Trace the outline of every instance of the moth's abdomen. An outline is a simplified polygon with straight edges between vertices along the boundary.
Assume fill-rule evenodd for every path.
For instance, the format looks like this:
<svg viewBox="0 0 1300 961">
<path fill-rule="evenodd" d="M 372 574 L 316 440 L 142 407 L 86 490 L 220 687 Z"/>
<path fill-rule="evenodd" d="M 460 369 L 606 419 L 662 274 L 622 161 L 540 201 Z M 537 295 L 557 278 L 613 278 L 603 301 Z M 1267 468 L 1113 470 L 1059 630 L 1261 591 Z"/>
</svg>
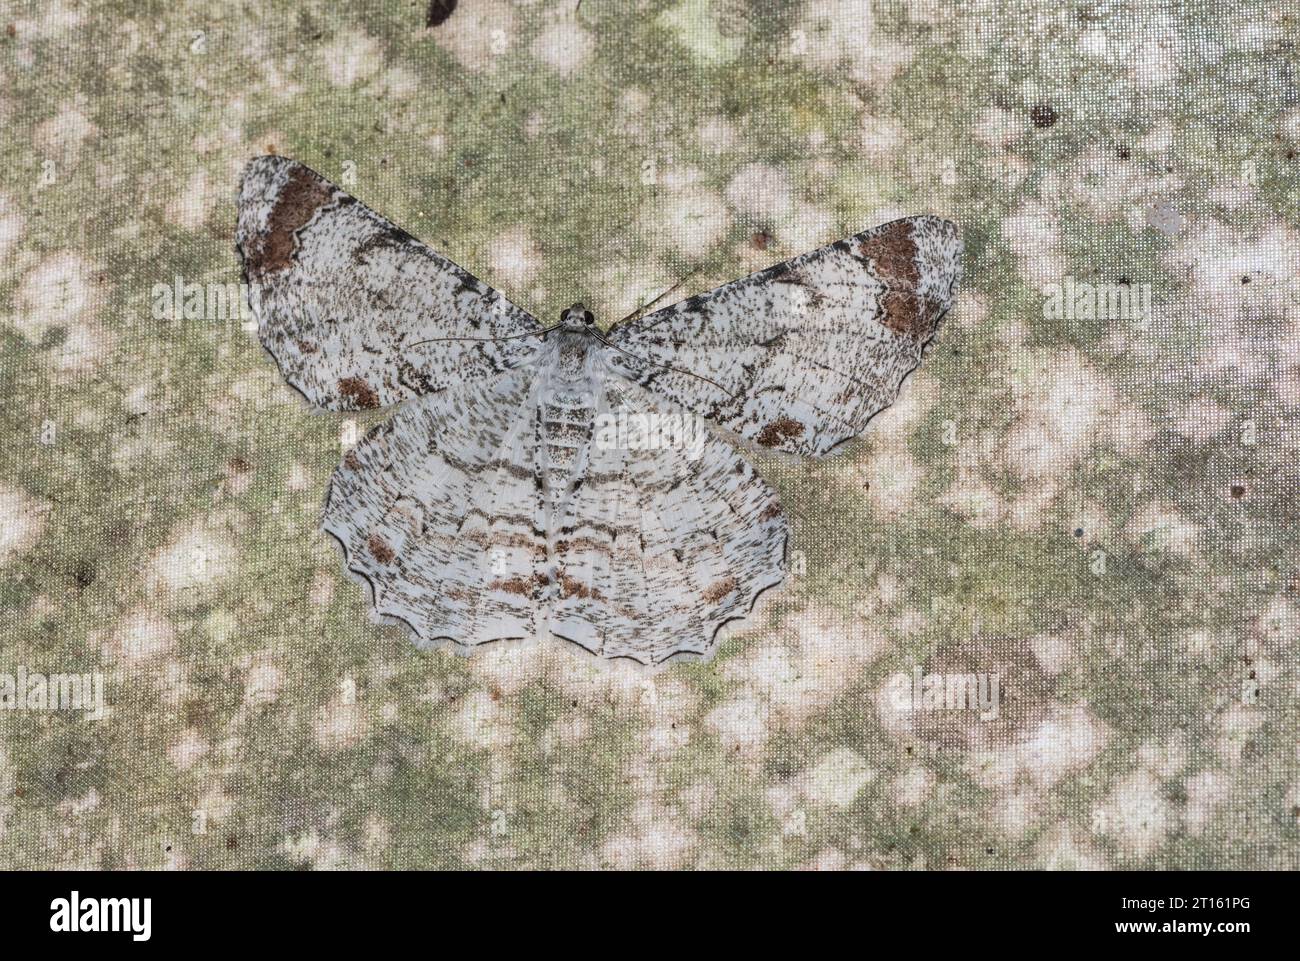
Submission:
<svg viewBox="0 0 1300 961">
<path fill-rule="evenodd" d="M 595 414 L 595 397 L 590 391 L 559 389 L 542 396 L 539 413 L 539 464 L 548 517 L 555 517 L 559 506 L 578 483 L 586 461 L 585 453 L 592 437 Z"/>
</svg>

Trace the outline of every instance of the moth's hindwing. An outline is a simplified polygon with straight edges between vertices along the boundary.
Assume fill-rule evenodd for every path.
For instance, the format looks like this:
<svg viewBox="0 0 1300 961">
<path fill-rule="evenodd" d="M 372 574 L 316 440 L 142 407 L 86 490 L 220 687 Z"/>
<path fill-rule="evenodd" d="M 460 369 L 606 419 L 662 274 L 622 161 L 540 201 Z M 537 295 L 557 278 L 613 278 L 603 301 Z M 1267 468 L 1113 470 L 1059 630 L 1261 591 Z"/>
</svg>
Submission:
<svg viewBox="0 0 1300 961">
<path fill-rule="evenodd" d="M 429 395 L 401 408 L 346 454 L 332 479 L 322 524 L 344 547 L 347 567 L 371 584 L 377 613 L 404 621 L 423 643 L 449 640 L 465 648 L 500 640 L 525 640 L 537 637 L 545 622 L 546 542 L 534 477 L 534 441 L 528 409 L 532 391 L 530 372 L 515 372 L 457 393 Z"/>
<path fill-rule="evenodd" d="M 777 496 L 735 449 L 712 434 L 698 417 L 659 400 L 641 388 L 609 378 L 600 409 L 605 416 L 591 442 L 587 469 L 565 512 L 553 547 L 558 591 L 549 630 L 604 657 L 626 657 L 644 663 L 657 663 L 678 655 L 711 655 L 722 626 L 747 616 L 760 594 L 784 579 L 787 527 Z"/>
</svg>

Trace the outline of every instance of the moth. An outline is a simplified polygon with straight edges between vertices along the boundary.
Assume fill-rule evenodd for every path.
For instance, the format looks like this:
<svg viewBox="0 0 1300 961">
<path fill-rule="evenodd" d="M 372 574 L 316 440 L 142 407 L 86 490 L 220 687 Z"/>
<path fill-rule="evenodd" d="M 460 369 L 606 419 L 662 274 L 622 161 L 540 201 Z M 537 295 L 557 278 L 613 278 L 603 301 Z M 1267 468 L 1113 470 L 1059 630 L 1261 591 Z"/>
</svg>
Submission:
<svg viewBox="0 0 1300 961">
<path fill-rule="evenodd" d="M 644 664 L 711 655 L 723 626 L 748 615 L 760 594 L 784 580 L 788 526 L 777 496 L 726 438 L 793 455 L 823 457 L 864 430 L 872 417 L 893 402 L 956 297 L 961 247 L 954 224 L 928 215 L 896 220 L 602 331 L 589 309 L 575 303 L 550 327 L 301 163 L 267 155 L 248 164 L 238 196 L 237 242 L 260 339 L 287 381 L 314 407 L 330 411 L 395 410 L 345 454 L 329 483 L 321 524 L 343 547 L 346 568 L 370 585 L 377 614 L 406 624 L 421 647 L 447 641 L 463 652 L 496 641 L 556 636 L 603 658 L 628 658 Z"/>
</svg>

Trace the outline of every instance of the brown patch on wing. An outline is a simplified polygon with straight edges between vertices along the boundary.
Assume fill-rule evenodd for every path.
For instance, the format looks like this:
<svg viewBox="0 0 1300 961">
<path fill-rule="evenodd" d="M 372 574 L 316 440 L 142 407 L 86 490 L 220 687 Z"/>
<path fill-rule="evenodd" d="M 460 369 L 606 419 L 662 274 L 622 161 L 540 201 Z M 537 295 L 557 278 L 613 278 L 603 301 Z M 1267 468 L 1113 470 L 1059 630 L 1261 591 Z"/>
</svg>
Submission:
<svg viewBox="0 0 1300 961">
<path fill-rule="evenodd" d="M 251 274 L 260 275 L 286 269 L 292 266 L 296 232 L 308 223 L 317 210 L 331 199 L 331 188 L 325 181 L 304 167 L 298 166 L 292 169 L 287 182 L 280 192 L 268 217 L 266 233 L 248 254 L 248 263 Z"/>
<path fill-rule="evenodd" d="M 737 587 L 737 579 L 733 576 L 728 576 L 712 584 L 703 591 L 703 599 L 712 604 L 717 604 L 732 592 Z"/>
<path fill-rule="evenodd" d="M 540 559 L 546 557 L 546 547 L 544 543 L 539 544 L 535 539 L 525 534 L 513 534 L 489 533 L 479 530 L 462 531 L 457 536 L 469 541 L 484 550 L 488 551 L 498 547 L 513 548 L 519 548 L 529 551 L 536 557 Z"/>
<path fill-rule="evenodd" d="M 773 501 L 761 512 L 758 519 L 760 523 L 770 520 L 782 514 L 783 510 L 781 505 L 778 501 Z"/>
<path fill-rule="evenodd" d="M 395 552 L 382 537 L 377 534 L 372 534 L 368 540 L 368 546 L 371 554 L 379 563 L 387 565 L 391 563 L 395 557 Z"/>
<path fill-rule="evenodd" d="M 591 589 L 585 584 L 567 575 L 562 575 L 560 579 L 561 591 L 561 598 L 576 596 L 582 599 L 589 599 L 603 600 L 602 596 L 598 590 Z"/>
<path fill-rule="evenodd" d="M 378 394 L 365 380 L 357 377 L 341 378 L 337 383 L 337 387 L 341 396 L 356 408 L 361 409 L 372 409 L 380 406 Z"/>
<path fill-rule="evenodd" d="M 549 583 L 549 579 L 546 575 L 539 572 L 534 574 L 531 578 L 515 577 L 503 580 L 498 578 L 489 584 L 490 589 L 497 589 L 527 597 L 532 597 L 535 587 L 539 588 L 545 586 Z"/>
<path fill-rule="evenodd" d="M 757 436 L 756 440 L 759 445 L 766 447 L 774 447 L 783 443 L 787 440 L 802 435 L 805 429 L 804 425 L 788 417 L 782 417 L 765 426 Z"/>
<path fill-rule="evenodd" d="M 912 225 L 906 220 L 889 224 L 861 241 L 858 256 L 870 260 L 873 273 L 887 288 L 881 299 L 883 324 L 895 332 L 922 339 L 929 338 L 938 319 L 939 305 L 924 298 L 917 292 L 921 280 L 917 246 L 912 235 Z"/>
</svg>

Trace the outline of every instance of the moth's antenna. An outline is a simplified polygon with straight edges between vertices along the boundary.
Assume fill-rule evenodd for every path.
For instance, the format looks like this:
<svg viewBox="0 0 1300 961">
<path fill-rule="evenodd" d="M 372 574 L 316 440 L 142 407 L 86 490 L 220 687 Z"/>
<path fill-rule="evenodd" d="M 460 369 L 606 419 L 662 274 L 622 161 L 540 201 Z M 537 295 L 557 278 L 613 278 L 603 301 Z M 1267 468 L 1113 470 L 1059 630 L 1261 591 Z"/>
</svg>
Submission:
<svg viewBox="0 0 1300 961">
<path fill-rule="evenodd" d="M 465 337 L 467 336 L 434 338 L 402 345 L 406 347 L 418 346 L 429 343 L 460 340 L 477 341 L 499 341 L 539 335 L 543 335 L 559 328 L 563 324 L 556 324 L 549 327 L 525 332 L 513 335 L 506 335 L 498 337 Z"/>
<path fill-rule="evenodd" d="M 709 383 L 734 399 L 736 395 L 717 382 L 691 371 L 643 358 L 609 341 L 598 331 L 593 326 L 587 331 L 602 343 L 611 348 L 627 355 L 641 362 L 657 366 L 693 377 Z"/>
<path fill-rule="evenodd" d="M 620 325 L 652 307 L 663 299 L 679 289 L 689 280 L 693 278 L 699 271 L 697 270 L 692 272 L 668 289 L 663 292 L 652 300 L 636 308 L 629 314 L 617 322 L 616 326 Z"/>
</svg>

